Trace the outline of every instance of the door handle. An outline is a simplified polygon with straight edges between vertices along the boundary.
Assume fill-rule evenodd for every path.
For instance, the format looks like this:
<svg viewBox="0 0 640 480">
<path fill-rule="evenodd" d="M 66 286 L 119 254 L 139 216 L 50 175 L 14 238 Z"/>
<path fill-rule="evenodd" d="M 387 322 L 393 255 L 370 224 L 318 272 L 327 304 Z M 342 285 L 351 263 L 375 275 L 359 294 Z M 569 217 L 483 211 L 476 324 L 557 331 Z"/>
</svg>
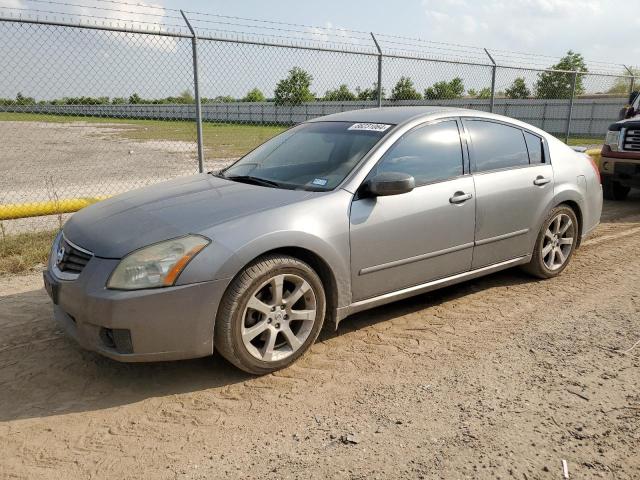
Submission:
<svg viewBox="0 0 640 480">
<path fill-rule="evenodd" d="M 538 186 L 542 186 L 546 184 L 551 182 L 551 180 L 552 179 L 541 176 L 538 176 L 533 182 L 534 185 Z"/>
<path fill-rule="evenodd" d="M 471 193 L 457 192 L 448 200 L 453 204 L 459 204 L 465 202 L 473 197 Z"/>
</svg>

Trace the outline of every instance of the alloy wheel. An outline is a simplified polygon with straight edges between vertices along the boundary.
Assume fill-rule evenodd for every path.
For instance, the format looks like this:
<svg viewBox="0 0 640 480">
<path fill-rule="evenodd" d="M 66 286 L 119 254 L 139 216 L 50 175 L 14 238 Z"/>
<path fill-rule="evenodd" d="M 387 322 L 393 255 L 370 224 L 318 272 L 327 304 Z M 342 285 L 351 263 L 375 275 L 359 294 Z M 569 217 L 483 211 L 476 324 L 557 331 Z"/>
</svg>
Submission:
<svg viewBox="0 0 640 480">
<path fill-rule="evenodd" d="M 292 274 L 278 274 L 265 281 L 254 290 L 248 301 L 242 317 L 241 335 L 244 346 L 253 357 L 266 362 L 272 362 L 284 359 L 296 352 L 305 342 L 313 329 L 316 318 L 316 295 L 311 286 L 305 279 L 298 275 Z"/>
<path fill-rule="evenodd" d="M 545 266 L 552 271 L 560 269 L 566 262 L 573 248 L 575 232 L 574 224 L 570 217 L 564 213 L 560 213 L 550 222 L 545 232 L 544 240 L 542 243 L 542 256 Z"/>
</svg>

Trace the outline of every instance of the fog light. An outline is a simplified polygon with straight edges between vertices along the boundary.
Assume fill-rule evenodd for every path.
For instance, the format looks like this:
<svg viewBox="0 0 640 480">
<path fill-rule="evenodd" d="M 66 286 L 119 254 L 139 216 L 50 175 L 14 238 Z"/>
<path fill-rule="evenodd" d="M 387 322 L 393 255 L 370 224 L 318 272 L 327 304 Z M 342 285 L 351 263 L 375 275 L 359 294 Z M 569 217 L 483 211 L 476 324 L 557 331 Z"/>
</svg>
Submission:
<svg viewBox="0 0 640 480">
<path fill-rule="evenodd" d="M 100 329 L 100 339 L 105 347 L 116 350 L 119 354 L 129 354 L 133 353 L 133 350 L 130 332 L 128 329 L 112 329 L 104 327 Z"/>
</svg>

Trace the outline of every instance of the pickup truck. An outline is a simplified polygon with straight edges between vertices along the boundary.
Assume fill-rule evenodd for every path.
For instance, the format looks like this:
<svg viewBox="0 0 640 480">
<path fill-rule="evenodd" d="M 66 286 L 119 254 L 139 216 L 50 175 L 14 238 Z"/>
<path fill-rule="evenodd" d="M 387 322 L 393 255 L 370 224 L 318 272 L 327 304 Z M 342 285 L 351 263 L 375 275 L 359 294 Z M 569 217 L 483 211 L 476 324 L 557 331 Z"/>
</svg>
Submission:
<svg viewBox="0 0 640 480">
<path fill-rule="evenodd" d="M 630 106 L 624 108 L 620 113 L 620 120 L 609 126 L 601 152 L 600 169 L 604 198 L 612 200 L 624 200 L 632 188 L 640 189 L 640 92 L 632 92 L 629 101 Z"/>
</svg>

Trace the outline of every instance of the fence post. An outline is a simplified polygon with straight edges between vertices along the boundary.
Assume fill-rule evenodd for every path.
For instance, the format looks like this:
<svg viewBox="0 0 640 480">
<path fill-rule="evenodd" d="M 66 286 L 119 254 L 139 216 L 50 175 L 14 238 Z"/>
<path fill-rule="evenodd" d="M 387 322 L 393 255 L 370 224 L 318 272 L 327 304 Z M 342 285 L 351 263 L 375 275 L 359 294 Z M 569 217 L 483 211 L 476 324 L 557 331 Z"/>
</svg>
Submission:
<svg viewBox="0 0 640 480">
<path fill-rule="evenodd" d="M 630 98 L 634 90 L 634 86 L 635 78 L 634 73 L 628 66 L 624 65 L 622 66 L 626 69 L 630 76 L 630 83 L 629 96 Z"/>
<path fill-rule="evenodd" d="M 378 73 L 377 88 L 377 106 L 382 107 L 382 61 L 383 56 L 382 51 L 373 33 L 374 32 L 370 32 L 371 36 L 378 51 L 378 68 L 377 75 Z"/>
<path fill-rule="evenodd" d="M 185 14 L 182 10 L 179 10 L 192 35 L 192 50 L 193 66 L 194 88 L 194 95 L 196 119 L 197 146 L 198 164 L 198 169 L 199 173 L 203 173 L 204 169 L 204 153 L 203 146 L 202 123 L 201 98 L 199 88 L 198 60 L 197 47 L 197 36 Z"/>
<path fill-rule="evenodd" d="M 489 52 L 485 47 L 484 49 L 485 53 L 486 53 L 493 65 L 492 67 L 491 86 L 490 108 L 490 112 L 493 113 L 494 109 L 495 101 L 495 89 L 496 75 L 497 65 L 495 61 Z"/>
<path fill-rule="evenodd" d="M 572 115 L 574 99 L 575 95 L 578 71 L 574 71 L 573 73 L 571 89 L 571 95 L 569 104 L 569 108 L 566 126 L 565 139 L 565 144 L 568 144 L 570 133 Z"/>
</svg>

